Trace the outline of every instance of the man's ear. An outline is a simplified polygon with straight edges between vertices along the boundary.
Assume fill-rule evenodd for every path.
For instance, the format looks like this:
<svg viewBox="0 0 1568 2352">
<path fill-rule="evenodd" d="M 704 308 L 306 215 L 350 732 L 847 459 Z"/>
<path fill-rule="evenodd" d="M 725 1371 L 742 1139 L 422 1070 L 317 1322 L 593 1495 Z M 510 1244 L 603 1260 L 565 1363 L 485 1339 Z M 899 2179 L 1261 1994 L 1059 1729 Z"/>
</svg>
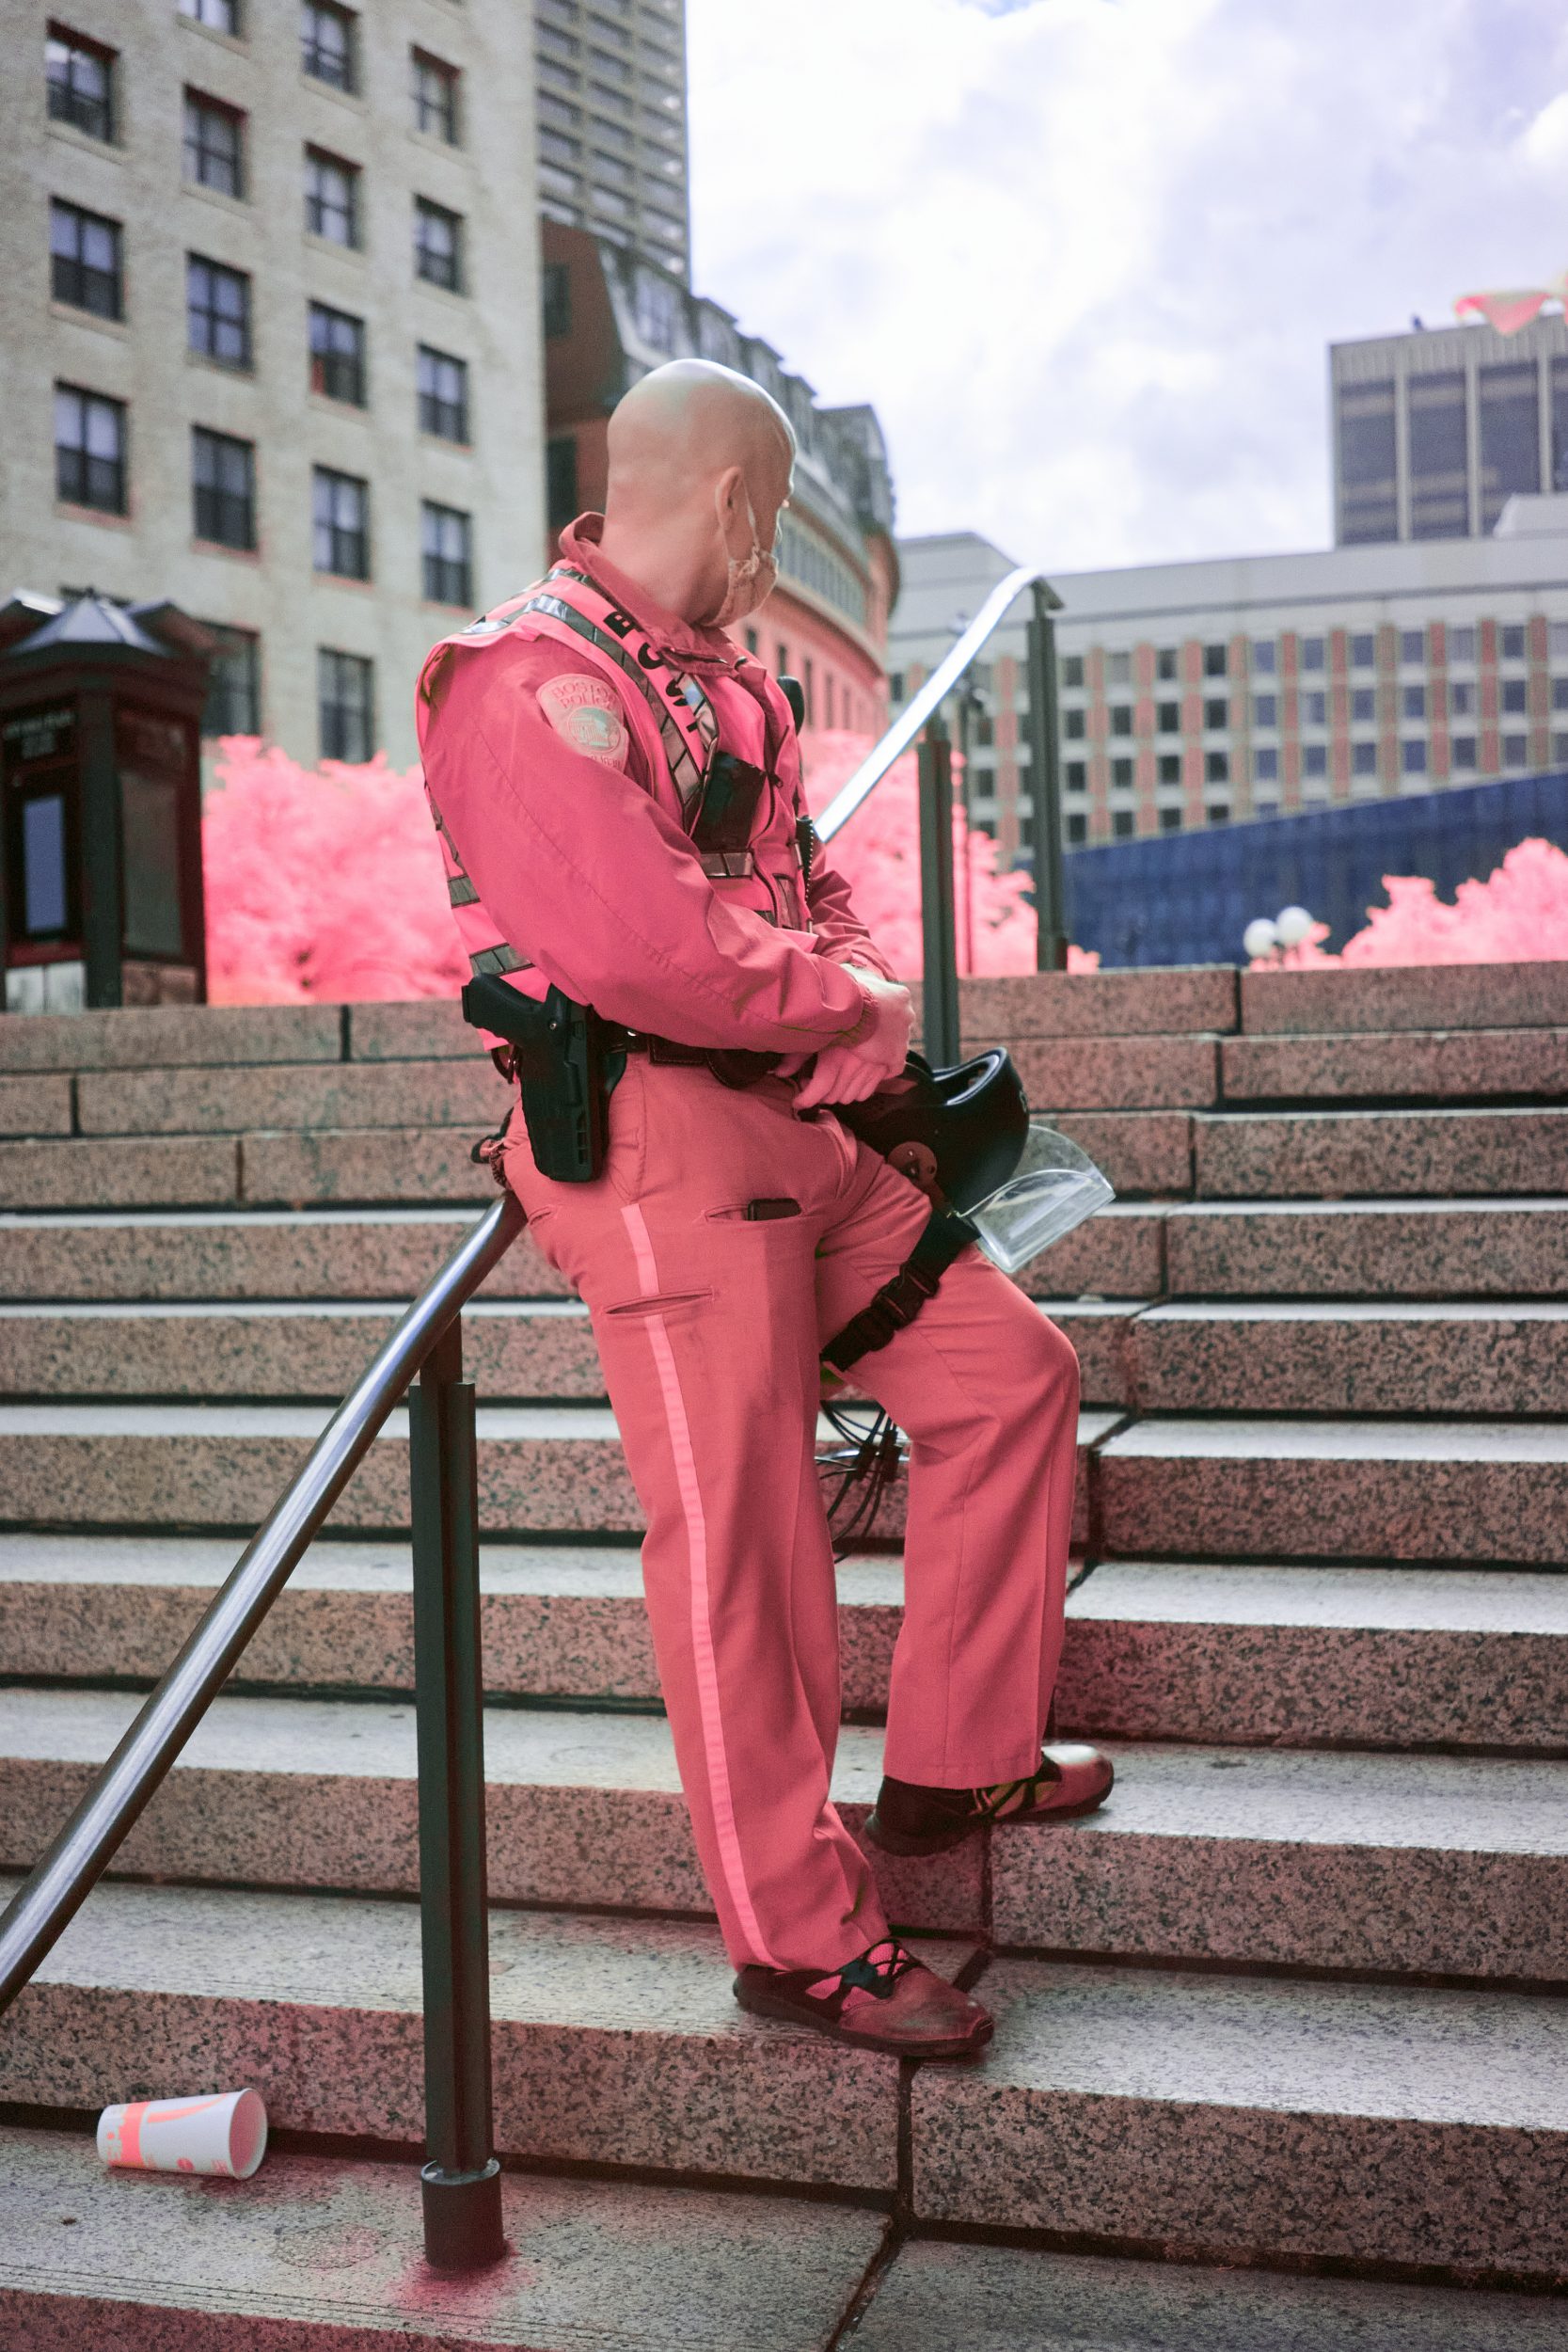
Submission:
<svg viewBox="0 0 1568 2352">
<path fill-rule="evenodd" d="M 738 551 L 742 557 L 748 550 L 750 543 L 750 523 L 744 473 L 738 466 L 731 466 L 719 477 L 715 488 L 715 501 L 719 523 L 729 551 L 734 555 L 737 550 L 732 543 L 736 536 L 743 536 L 744 542 Z"/>
</svg>

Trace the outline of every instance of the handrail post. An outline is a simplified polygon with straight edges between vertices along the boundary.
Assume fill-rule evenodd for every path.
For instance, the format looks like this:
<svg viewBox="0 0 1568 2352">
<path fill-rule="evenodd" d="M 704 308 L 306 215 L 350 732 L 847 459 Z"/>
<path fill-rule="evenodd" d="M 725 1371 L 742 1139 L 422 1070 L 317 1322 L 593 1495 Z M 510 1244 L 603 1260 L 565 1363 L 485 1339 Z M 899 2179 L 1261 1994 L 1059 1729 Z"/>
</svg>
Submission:
<svg viewBox="0 0 1568 2352">
<path fill-rule="evenodd" d="M 409 1403 L 427 2156 L 421 2177 L 426 2257 L 434 2267 L 468 2270 L 498 2260 L 504 2254 L 499 2168 L 493 2150 L 478 1530 L 475 1391 L 462 1376 L 461 1321 L 456 1317 L 426 1359 Z"/>
<path fill-rule="evenodd" d="M 939 1069 L 958 1062 L 960 1051 L 960 1019 L 955 936 L 951 748 L 940 713 L 931 714 L 918 754 L 923 938 L 923 1042 L 927 1059 Z"/>
<path fill-rule="evenodd" d="M 1034 893 L 1037 914 L 1037 969 L 1066 969 L 1067 935 L 1063 869 L 1057 663 L 1053 615 L 1063 601 L 1043 580 L 1032 582 L 1033 611 L 1027 626 L 1028 730 L 1032 816 L 1029 834 L 1033 850 Z"/>
</svg>

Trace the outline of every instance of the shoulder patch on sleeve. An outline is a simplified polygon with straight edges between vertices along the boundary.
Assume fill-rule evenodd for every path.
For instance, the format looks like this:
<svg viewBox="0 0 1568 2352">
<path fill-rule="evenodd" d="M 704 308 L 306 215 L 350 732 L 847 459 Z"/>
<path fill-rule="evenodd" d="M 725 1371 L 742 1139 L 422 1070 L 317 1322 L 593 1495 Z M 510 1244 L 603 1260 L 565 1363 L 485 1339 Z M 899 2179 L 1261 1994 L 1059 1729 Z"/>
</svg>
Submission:
<svg viewBox="0 0 1568 2352">
<path fill-rule="evenodd" d="M 534 691 L 548 724 L 577 752 L 608 766 L 626 769 L 628 745 L 628 735 L 618 694 L 607 680 L 578 674 L 561 675 L 546 680 Z"/>
</svg>

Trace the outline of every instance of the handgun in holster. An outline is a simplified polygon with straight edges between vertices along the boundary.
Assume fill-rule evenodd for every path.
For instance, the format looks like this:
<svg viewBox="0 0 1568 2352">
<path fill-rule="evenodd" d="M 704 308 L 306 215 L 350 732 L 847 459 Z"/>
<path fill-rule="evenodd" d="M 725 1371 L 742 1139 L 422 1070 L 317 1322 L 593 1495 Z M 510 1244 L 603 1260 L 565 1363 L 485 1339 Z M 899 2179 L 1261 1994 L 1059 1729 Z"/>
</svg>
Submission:
<svg viewBox="0 0 1568 2352">
<path fill-rule="evenodd" d="M 607 1050 L 602 1021 L 591 1007 L 578 1003 L 553 984 L 542 1003 L 525 995 L 493 974 L 471 977 L 461 993 L 465 1020 L 506 1040 L 519 1086 L 531 1152 L 539 1172 L 557 1182 L 592 1182 L 603 1168 L 608 1129 L 608 1098 L 625 1067 L 625 1052 Z"/>
</svg>

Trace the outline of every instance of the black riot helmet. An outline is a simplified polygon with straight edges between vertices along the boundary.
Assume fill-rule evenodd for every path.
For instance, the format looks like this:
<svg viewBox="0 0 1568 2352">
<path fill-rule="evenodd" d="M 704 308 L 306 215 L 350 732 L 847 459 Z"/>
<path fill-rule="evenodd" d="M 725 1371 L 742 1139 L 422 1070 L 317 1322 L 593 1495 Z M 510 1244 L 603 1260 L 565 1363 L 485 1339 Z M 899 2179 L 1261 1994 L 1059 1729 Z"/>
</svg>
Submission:
<svg viewBox="0 0 1568 2352">
<path fill-rule="evenodd" d="M 962 1213 L 985 1200 L 1015 1174 L 1029 1131 L 1029 1114 L 1022 1083 L 1007 1051 L 994 1048 L 949 1069 L 935 1070 L 920 1054 L 909 1054 L 903 1076 L 866 1100 L 834 1105 L 834 1117 L 920 1186 Z"/>
</svg>

